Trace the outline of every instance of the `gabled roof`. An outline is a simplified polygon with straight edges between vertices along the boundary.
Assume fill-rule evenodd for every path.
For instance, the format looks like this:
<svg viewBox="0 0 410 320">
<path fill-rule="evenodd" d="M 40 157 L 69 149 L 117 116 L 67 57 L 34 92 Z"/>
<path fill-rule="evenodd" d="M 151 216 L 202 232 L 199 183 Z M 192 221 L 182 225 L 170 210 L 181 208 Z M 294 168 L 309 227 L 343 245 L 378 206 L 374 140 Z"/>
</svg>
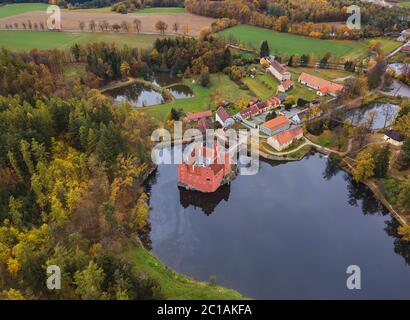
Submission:
<svg viewBox="0 0 410 320">
<path fill-rule="evenodd" d="M 281 115 L 264 123 L 263 126 L 272 131 L 274 131 L 278 130 L 283 127 L 290 125 L 290 122 L 285 116 Z"/>
<path fill-rule="evenodd" d="M 339 84 L 334 83 L 324 79 L 302 72 L 300 76 L 299 77 L 298 81 L 302 81 L 314 87 L 318 87 L 321 91 L 323 88 L 327 88 L 328 92 L 335 94 L 339 93 L 343 90 L 344 86 Z"/>
<path fill-rule="evenodd" d="M 224 107 L 222 107 L 222 106 L 217 109 L 216 113 L 220 119 L 221 119 L 223 123 L 224 122 L 228 119 L 231 118 L 231 117 L 227 111 L 226 111 Z"/>
<path fill-rule="evenodd" d="M 284 145 L 285 144 L 293 141 L 296 137 L 302 133 L 303 133 L 303 129 L 301 127 L 297 127 L 292 129 L 286 130 L 278 134 L 273 137 L 275 139 L 279 142 L 280 145 Z"/>
<path fill-rule="evenodd" d="M 256 105 L 252 105 L 252 106 L 240 111 L 240 115 L 243 117 L 251 116 L 257 114 L 259 111 L 258 107 Z"/>
<path fill-rule="evenodd" d="M 275 96 L 270 98 L 266 101 L 270 104 L 276 106 L 280 104 L 281 102 L 281 100 L 277 97 Z"/>
<path fill-rule="evenodd" d="M 281 74 L 289 73 L 288 72 L 288 71 L 286 67 L 278 62 L 279 61 L 274 60 L 272 61 L 271 62 L 271 66 L 275 69 Z"/>
<path fill-rule="evenodd" d="M 287 80 L 286 80 L 281 83 L 282 87 L 286 90 L 290 88 L 293 84 L 293 81 L 289 79 Z"/>
<path fill-rule="evenodd" d="M 212 113 L 210 110 L 206 110 L 206 111 L 199 112 L 195 112 L 189 113 L 185 116 L 185 120 L 188 121 L 192 121 L 202 119 L 200 118 L 212 117 Z"/>
<path fill-rule="evenodd" d="M 410 52 L 410 45 L 406 45 L 408 46 L 403 46 L 401 49 L 401 51 Z"/>
</svg>

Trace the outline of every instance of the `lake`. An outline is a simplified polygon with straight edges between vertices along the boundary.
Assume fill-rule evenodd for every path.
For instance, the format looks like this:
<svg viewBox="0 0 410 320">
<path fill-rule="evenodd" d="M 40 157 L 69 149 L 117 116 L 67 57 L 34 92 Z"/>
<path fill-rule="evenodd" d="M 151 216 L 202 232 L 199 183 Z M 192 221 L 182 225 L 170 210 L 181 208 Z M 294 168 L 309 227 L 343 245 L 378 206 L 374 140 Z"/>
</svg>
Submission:
<svg viewBox="0 0 410 320">
<path fill-rule="evenodd" d="M 166 264 L 181 273 L 202 281 L 208 281 L 211 276 L 216 276 L 217 284 L 234 289 L 251 298 L 258 299 L 319 299 L 410 298 L 410 269 L 403 256 L 410 257 L 409 243 L 397 238 L 396 230 L 398 225 L 367 187 L 356 183 L 328 159 L 318 154 L 313 154 L 299 162 L 281 163 L 261 162 L 259 173 L 253 176 L 238 176 L 230 186 L 225 186 L 213 194 L 204 194 L 182 190 L 177 187 L 177 169 L 175 165 L 160 165 L 147 186 L 150 197 L 151 251 Z M 346 287 L 346 270 L 349 265 L 358 265 L 361 269 L 362 289 L 350 291 Z"/>
</svg>

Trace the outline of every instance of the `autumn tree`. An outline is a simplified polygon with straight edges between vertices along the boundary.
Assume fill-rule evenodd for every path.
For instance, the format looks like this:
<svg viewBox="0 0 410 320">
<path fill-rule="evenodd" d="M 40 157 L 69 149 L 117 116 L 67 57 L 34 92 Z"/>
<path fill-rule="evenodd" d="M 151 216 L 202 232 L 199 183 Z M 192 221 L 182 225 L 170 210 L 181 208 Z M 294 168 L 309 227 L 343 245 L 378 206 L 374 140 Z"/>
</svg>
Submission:
<svg viewBox="0 0 410 320">
<path fill-rule="evenodd" d="M 168 24 L 161 20 L 160 20 L 156 22 L 155 26 L 156 30 L 157 30 L 162 34 L 160 35 L 164 35 L 166 31 L 168 28 Z"/>
<path fill-rule="evenodd" d="M 364 181 L 373 176 L 374 176 L 375 163 L 372 155 L 369 151 L 365 150 L 361 152 L 360 152 L 357 157 L 356 159 L 356 163 L 352 170 L 352 174 L 355 181 L 357 182 Z"/>
</svg>

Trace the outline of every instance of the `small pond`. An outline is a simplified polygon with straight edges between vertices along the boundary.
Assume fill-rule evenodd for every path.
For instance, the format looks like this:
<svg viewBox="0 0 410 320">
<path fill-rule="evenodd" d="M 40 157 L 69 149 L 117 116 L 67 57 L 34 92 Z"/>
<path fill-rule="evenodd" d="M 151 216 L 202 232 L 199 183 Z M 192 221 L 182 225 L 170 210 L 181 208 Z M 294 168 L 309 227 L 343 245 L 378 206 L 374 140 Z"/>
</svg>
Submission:
<svg viewBox="0 0 410 320">
<path fill-rule="evenodd" d="M 145 79 L 149 81 L 153 84 L 159 87 L 165 87 L 173 84 L 180 83 L 182 82 L 181 78 L 176 76 L 177 75 L 172 75 L 168 73 L 156 73 L 151 75 Z"/>
<path fill-rule="evenodd" d="M 119 103 L 125 100 L 127 100 L 131 103 L 136 107 L 141 107 L 154 105 L 163 103 L 164 101 L 162 94 L 155 91 L 141 83 L 135 83 L 130 85 L 114 89 L 106 93 L 113 97 L 115 102 Z"/>
<path fill-rule="evenodd" d="M 386 103 L 372 103 L 367 107 L 350 111 L 347 114 L 347 118 L 351 121 L 352 125 L 366 124 L 367 123 L 372 122 L 371 129 L 381 129 L 389 126 L 393 123 L 396 116 L 399 110 L 399 106 L 394 104 Z"/>
<path fill-rule="evenodd" d="M 192 91 L 188 86 L 182 84 L 178 84 L 167 88 L 176 99 L 190 98 L 194 96 L 193 92 Z"/>
</svg>

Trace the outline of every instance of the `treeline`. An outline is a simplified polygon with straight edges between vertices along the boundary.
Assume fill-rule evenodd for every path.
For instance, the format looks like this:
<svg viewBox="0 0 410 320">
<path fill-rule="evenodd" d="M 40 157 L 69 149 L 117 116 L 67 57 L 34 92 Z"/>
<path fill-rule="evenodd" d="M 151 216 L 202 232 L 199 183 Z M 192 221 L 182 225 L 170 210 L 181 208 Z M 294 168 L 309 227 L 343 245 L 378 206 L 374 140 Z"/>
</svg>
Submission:
<svg viewBox="0 0 410 320">
<path fill-rule="evenodd" d="M 232 63 L 231 53 L 229 49 L 223 42 L 219 40 L 211 34 L 206 34 L 199 39 L 183 37 L 158 39 L 156 40 L 152 49 L 140 49 L 130 48 L 126 46 L 121 49 L 114 46 L 102 43 L 87 45 L 75 45 L 71 48 L 71 52 L 74 58 L 77 62 L 85 62 L 87 65 L 87 71 L 94 76 L 85 80 L 90 87 L 98 87 L 100 83 L 104 83 L 129 76 L 144 76 L 155 71 L 168 71 L 173 74 L 184 73 L 188 68 L 189 73 L 198 74 L 205 72 L 215 73 L 221 71 Z"/>
<path fill-rule="evenodd" d="M 141 244 L 138 235 L 146 235 L 148 211 L 147 197 L 140 185 L 152 166 L 150 156 L 151 143 L 148 138 L 155 127 L 151 119 L 126 104 L 115 106 L 111 100 L 95 90 L 90 90 L 78 83 L 73 87 L 65 90 L 65 98 L 53 95 L 55 88 L 49 80 L 60 71 L 53 70 L 51 58 L 36 52 L 16 54 L 2 49 L 0 57 L 0 69 L 7 71 L 1 73 L 0 120 L 0 299 L 148 299 L 163 298 L 158 283 L 148 275 L 138 271 L 128 260 L 124 250 L 130 244 Z M 51 265 L 60 266 L 62 273 L 62 289 L 51 291 L 46 288 L 46 268 Z M 15 85 L 11 80 L 14 75 L 17 80 Z"/>
<path fill-rule="evenodd" d="M 341 0 L 319 1 L 309 0 L 301 2 L 296 0 L 262 1 L 238 0 L 215 1 L 199 0 L 186 0 L 185 5 L 187 11 L 195 14 L 217 18 L 226 18 L 235 19 L 241 23 L 275 30 L 281 32 L 287 32 L 325 39 L 331 38 L 346 39 L 355 39 L 361 37 L 371 37 L 383 35 L 387 32 L 396 32 L 408 27 L 408 22 L 406 18 L 409 14 L 407 9 L 396 6 L 392 8 L 381 8 L 373 4 L 360 3 L 362 19 L 362 28 L 358 30 L 349 30 L 345 23 L 350 14 L 346 11 L 348 6 L 355 4 L 353 0 Z"/>
</svg>

